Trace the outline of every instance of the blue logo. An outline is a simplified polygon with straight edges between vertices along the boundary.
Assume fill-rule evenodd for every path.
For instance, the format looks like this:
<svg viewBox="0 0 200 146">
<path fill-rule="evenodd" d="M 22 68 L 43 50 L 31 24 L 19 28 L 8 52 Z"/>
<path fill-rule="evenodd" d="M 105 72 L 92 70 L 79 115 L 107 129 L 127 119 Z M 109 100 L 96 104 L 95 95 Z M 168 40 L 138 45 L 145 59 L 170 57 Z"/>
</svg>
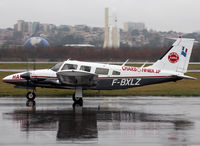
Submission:
<svg viewBox="0 0 200 146">
<path fill-rule="evenodd" d="M 185 58 L 187 55 L 187 53 L 188 49 L 183 46 L 182 49 L 181 56 L 182 54 Z"/>
</svg>

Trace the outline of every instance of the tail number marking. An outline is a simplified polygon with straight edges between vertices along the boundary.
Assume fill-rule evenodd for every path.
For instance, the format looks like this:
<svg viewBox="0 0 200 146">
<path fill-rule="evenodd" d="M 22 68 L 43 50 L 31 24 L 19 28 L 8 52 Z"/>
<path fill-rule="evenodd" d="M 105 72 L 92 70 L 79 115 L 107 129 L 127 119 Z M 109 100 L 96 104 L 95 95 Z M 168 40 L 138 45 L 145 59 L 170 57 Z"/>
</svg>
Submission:
<svg viewBox="0 0 200 146">
<path fill-rule="evenodd" d="M 127 78 L 125 79 L 113 79 L 112 84 L 112 86 L 116 85 L 125 86 L 139 86 L 140 84 L 141 78 L 135 78 L 137 79 L 133 78 L 129 78 L 131 79 Z"/>
</svg>

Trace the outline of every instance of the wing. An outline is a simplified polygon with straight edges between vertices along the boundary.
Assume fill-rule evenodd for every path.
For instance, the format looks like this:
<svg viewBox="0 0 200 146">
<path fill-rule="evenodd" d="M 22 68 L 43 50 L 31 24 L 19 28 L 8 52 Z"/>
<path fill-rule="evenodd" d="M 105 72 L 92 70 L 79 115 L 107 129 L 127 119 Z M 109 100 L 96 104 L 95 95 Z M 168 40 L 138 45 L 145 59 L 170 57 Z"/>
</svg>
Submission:
<svg viewBox="0 0 200 146">
<path fill-rule="evenodd" d="M 61 83 L 64 84 L 72 86 L 84 86 L 88 87 L 95 86 L 97 83 L 97 79 L 98 75 L 83 71 L 77 71 L 71 70 L 69 71 L 61 71 L 57 73 L 58 78 Z"/>
</svg>

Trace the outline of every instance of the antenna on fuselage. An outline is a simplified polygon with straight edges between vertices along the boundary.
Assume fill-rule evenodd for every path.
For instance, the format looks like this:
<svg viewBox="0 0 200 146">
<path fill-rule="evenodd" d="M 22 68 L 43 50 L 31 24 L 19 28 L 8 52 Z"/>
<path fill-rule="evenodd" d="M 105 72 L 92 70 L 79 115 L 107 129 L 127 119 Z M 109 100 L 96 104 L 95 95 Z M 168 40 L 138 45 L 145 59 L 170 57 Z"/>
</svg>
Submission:
<svg viewBox="0 0 200 146">
<path fill-rule="evenodd" d="M 140 68 L 143 68 L 147 63 L 147 61 L 145 62 L 144 63 Z"/>
<path fill-rule="evenodd" d="M 123 66 L 127 65 L 126 64 L 129 60 L 128 58 L 122 65 Z"/>
</svg>

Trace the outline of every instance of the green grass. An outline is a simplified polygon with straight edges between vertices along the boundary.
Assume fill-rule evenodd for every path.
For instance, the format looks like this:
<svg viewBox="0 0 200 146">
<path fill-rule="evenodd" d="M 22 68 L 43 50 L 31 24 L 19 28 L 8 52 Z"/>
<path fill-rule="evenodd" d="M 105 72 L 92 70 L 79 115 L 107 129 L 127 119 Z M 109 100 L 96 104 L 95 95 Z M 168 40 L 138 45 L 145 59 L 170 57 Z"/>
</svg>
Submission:
<svg viewBox="0 0 200 146">
<path fill-rule="evenodd" d="M 153 85 L 146 86 L 121 90 L 103 90 L 99 91 L 95 90 L 88 90 L 84 91 L 84 96 L 200 96 L 200 73 L 188 73 L 187 75 L 197 78 L 197 80 L 186 80 L 186 79 L 179 81 Z M 2 82 L 2 78 L 12 73 L 8 72 L 0 72 L 0 97 L 11 97 L 15 96 L 17 97 L 21 96 L 25 96 L 28 90 L 22 89 L 13 88 L 13 85 L 4 83 Z M 42 97 L 50 96 L 55 97 L 55 96 L 60 97 L 71 96 L 74 92 L 74 90 L 58 89 L 37 88 L 37 96 Z"/>
<path fill-rule="evenodd" d="M 200 70 L 200 65 L 189 65 L 188 70 Z"/>
</svg>

